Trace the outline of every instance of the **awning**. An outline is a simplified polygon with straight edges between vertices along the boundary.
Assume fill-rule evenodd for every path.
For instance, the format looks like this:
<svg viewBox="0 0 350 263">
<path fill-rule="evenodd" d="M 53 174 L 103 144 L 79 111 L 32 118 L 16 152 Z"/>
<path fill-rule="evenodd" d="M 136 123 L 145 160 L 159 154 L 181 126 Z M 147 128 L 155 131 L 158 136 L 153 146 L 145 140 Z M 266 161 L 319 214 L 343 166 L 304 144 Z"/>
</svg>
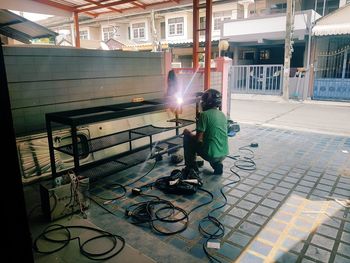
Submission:
<svg viewBox="0 0 350 263">
<path fill-rule="evenodd" d="M 338 35 L 350 34 L 350 23 L 346 23 L 348 24 L 327 25 L 316 25 L 313 29 L 313 35 L 317 36 L 321 36 Z"/>
<path fill-rule="evenodd" d="M 350 22 L 349 18 L 350 12 L 350 4 L 349 4 L 345 6 L 341 8 L 340 8 L 324 17 L 318 20 L 312 30 L 313 35 L 318 36 L 342 35 L 346 34 L 350 34 Z"/>
<path fill-rule="evenodd" d="M 275 42 L 284 41 L 286 34 L 286 14 L 282 13 L 280 14 L 268 15 L 260 17 L 252 17 L 248 19 L 228 20 L 223 23 L 222 39 L 226 39 L 230 42 L 242 43 L 242 45 L 261 44 L 267 44 Z M 309 35 L 309 24 L 313 23 L 316 19 L 320 17 L 314 10 L 303 10 L 305 11 L 296 12 L 294 17 L 293 36 L 293 40 L 304 41 L 305 37 Z"/>
<path fill-rule="evenodd" d="M 28 20 L 25 18 L 9 11 L 4 9 L 0 9 L 0 34 L 6 36 L 24 43 L 30 44 L 33 39 L 49 37 L 58 35 L 58 34 L 40 25 Z"/>
</svg>

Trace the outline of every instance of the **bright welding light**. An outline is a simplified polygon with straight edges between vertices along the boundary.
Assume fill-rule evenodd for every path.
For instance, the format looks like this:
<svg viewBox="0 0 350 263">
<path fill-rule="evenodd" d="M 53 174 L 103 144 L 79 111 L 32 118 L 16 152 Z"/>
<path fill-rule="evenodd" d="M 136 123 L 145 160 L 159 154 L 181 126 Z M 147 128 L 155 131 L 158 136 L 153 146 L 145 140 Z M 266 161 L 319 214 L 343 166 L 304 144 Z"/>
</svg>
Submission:
<svg viewBox="0 0 350 263">
<path fill-rule="evenodd" d="M 177 97 L 176 100 L 177 104 L 179 105 L 183 104 L 183 98 L 181 97 Z"/>
</svg>

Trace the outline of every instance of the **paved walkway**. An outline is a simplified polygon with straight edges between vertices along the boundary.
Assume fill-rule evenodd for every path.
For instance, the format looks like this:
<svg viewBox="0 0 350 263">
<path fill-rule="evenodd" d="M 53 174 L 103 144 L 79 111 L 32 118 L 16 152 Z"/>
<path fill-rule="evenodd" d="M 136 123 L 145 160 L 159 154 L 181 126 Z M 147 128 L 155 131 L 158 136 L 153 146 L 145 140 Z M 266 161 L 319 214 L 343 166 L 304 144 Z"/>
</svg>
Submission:
<svg viewBox="0 0 350 263">
<path fill-rule="evenodd" d="M 267 101 L 239 98 L 232 101 L 232 117 L 241 124 L 241 131 L 234 137 L 230 139 L 230 149 L 231 155 L 247 156 L 247 151 L 239 151 L 240 147 L 255 142 L 259 143 L 259 148 L 252 148 L 255 154 L 256 170 L 244 171 L 237 169 L 234 160 L 226 158 L 224 162 L 225 170 L 223 176 L 213 176 L 209 165 L 205 163 L 201 175 L 204 182 L 204 188 L 214 193 L 214 202 L 191 213 L 189 226 L 185 232 L 169 236 L 160 235 L 150 230 L 147 224 L 141 226 L 130 224 L 125 216 L 125 208 L 131 204 L 142 201 L 142 197 L 130 196 L 112 203 L 103 205 L 103 201 L 97 200 L 104 209 L 92 202 L 88 214 L 88 223 L 124 237 L 128 245 L 136 249 L 141 262 L 153 261 L 162 263 L 195 262 L 209 262 L 202 248 L 205 240 L 198 231 L 198 223 L 210 210 L 223 202 L 219 189 L 229 183 L 233 183 L 224 189 L 227 199 L 227 205 L 214 214 L 225 226 L 225 234 L 221 240 L 219 249 L 210 249 L 210 253 L 223 263 L 236 262 L 252 263 L 257 262 L 350 262 L 350 213 L 348 205 L 344 200 L 348 200 L 350 195 L 350 108 L 348 104 L 332 105 L 314 103 L 282 102 L 273 98 Z M 91 188 L 92 193 L 107 196 L 112 195 L 111 183 L 126 184 L 143 174 L 152 166 L 153 161 L 149 161 L 145 167 L 140 165 L 101 180 Z M 146 193 L 158 195 L 189 211 L 196 206 L 209 200 L 208 196 L 202 190 L 190 196 L 166 195 L 155 189 L 149 189 Z M 47 262 L 54 259 L 58 262 L 91 262 L 79 254 L 74 244 L 51 256 L 36 256 L 36 262 Z M 166 156 L 149 175 L 141 180 L 140 184 L 148 183 L 168 174 L 177 167 L 169 165 Z M 39 209 L 36 214 L 32 214 L 30 222 L 33 236 L 37 235 L 49 222 L 43 222 Z M 122 262 L 127 255 L 118 255 L 107 262 Z M 235 184 L 237 177 L 230 169 L 239 173 L 241 180 Z M 70 216 L 57 222 L 69 224 Z M 26 195 L 35 196 L 32 191 L 26 191 Z M 39 199 L 37 188 L 35 199 Z"/>
<path fill-rule="evenodd" d="M 186 231 L 172 236 L 164 236 L 151 231 L 147 224 L 138 226 L 130 224 L 125 216 L 125 208 L 132 203 L 139 202 L 144 198 L 130 196 L 107 205 L 97 199 L 101 206 L 110 211 L 110 213 L 93 203 L 88 211 L 87 221 L 96 226 L 124 237 L 129 245 L 138 250 L 140 254 L 157 262 L 165 263 L 192 262 L 209 262 L 202 248 L 205 240 L 198 231 L 198 223 L 210 210 L 223 202 L 219 189 L 226 184 L 236 181 L 237 177 L 231 173 L 230 168 L 239 173 L 242 181 L 225 188 L 228 204 L 214 215 L 225 225 L 225 235 L 220 241 L 220 249 L 210 249 L 210 253 L 224 263 L 235 262 L 350 262 L 350 212 L 341 201 L 350 198 L 350 137 L 320 134 L 243 124 L 240 133 L 230 139 L 230 154 L 245 156 L 247 152 L 240 152 L 238 148 L 256 141 L 260 146 L 254 150 L 257 169 L 253 171 L 242 171 L 234 167 L 235 160 L 227 158 L 224 163 L 225 171 L 222 176 L 213 176 L 209 165 L 205 163 L 202 173 L 204 188 L 214 193 L 215 199 L 213 203 L 191 213 L 189 226 Z M 113 195 L 110 185 L 116 183 L 126 184 L 143 174 L 152 166 L 152 160 L 141 170 L 141 165 L 101 180 L 91 189 L 92 193 L 107 196 Z M 160 196 L 189 211 L 194 207 L 207 201 L 209 196 L 200 191 L 190 196 L 166 195 L 155 189 L 149 189 L 146 193 Z M 89 262 L 72 245 L 52 256 L 36 257 L 36 262 L 47 262 L 55 257 L 63 262 Z M 153 181 L 157 178 L 167 175 L 176 167 L 170 165 L 165 157 L 151 173 L 134 186 Z M 45 225 L 39 215 L 32 217 L 33 236 L 36 236 Z M 119 262 L 124 259 L 121 254 L 108 262 Z M 69 224 L 71 218 L 66 216 L 62 223 Z M 35 220 L 39 220 L 39 226 L 35 227 Z M 337 198 L 340 202 L 331 198 Z"/>
</svg>

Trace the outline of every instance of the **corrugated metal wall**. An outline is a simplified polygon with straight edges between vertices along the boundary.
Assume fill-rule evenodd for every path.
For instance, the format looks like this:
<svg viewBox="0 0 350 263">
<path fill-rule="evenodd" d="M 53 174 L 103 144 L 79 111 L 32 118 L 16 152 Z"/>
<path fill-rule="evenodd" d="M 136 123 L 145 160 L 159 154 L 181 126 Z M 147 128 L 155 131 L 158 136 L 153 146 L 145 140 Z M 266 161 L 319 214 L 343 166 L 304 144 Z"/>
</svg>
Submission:
<svg viewBox="0 0 350 263">
<path fill-rule="evenodd" d="M 164 53 L 107 51 L 66 48 L 18 46 L 14 47 L 4 47 L 4 53 L 14 125 L 17 136 L 21 136 L 45 131 L 45 113 L 111 104 L 129 101 L 134 97 L 142 97 L 146 99 L 162 97 L 165 93 L 164 80 L 165 76 L 164 67 Z"/>
</svg>

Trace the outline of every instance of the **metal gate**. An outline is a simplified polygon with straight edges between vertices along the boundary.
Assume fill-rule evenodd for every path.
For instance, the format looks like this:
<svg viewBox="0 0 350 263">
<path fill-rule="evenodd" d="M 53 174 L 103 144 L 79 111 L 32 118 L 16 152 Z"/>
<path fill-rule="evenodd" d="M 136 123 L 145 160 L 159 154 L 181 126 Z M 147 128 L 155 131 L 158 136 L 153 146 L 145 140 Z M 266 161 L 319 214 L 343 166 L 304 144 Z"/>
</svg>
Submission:
<svg viewBox="0 0 350 263">
<path fill-rule="evenodd" d="M 241 93 L 260 94 L 279 95 L 283 94 L 281 90 L 283 77 L 283 65 L 244 65 L 240 66 L 231 66 L 230 83 L 230 88 L 232 93 Z"/>
<path fill-rule="evenodd" d="M 335 100 L 350 100 L 350 46 L 346 46 L 335 51 L 322 52 L 318 54 L 316 67 L 315 72 L 314 90 L 313 97 L 314 99 Z"/>
</svg>

